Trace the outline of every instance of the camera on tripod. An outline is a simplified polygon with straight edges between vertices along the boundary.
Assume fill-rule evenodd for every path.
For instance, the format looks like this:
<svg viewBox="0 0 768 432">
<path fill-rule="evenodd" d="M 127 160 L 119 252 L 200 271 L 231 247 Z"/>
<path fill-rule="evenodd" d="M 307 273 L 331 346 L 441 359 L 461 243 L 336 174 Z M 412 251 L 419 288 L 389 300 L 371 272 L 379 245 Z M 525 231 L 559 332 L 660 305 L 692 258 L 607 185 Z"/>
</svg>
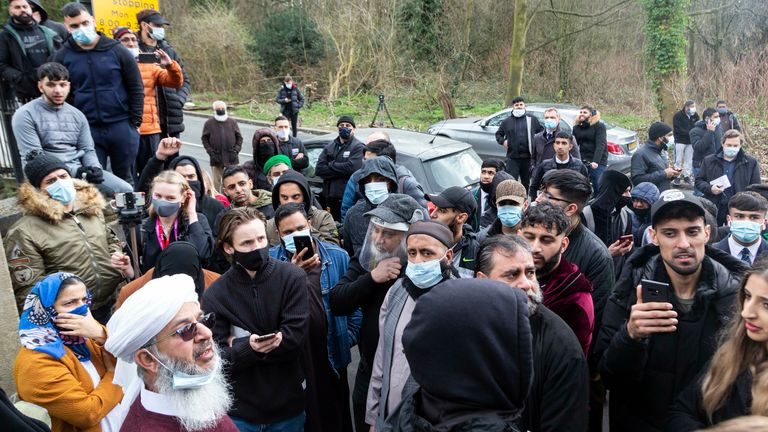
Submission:
<svg viewBox="0 0 768 432">
<path fill-rule="evenodd" d="M 379 101 L 378 107 L 370 124 L 369 127 L 376 127 L 377 119 L 381 113 L 382 119 L 378 122 L 378 127 L 384 127 L 384 121 L 383 114 L 387 114 L 386 115 L 392 128 L 396 128 L 395 127 L 394 123 L 385 103 L 385 95 L 381 93 L 378 97 Z"/>
<path fill-rule="evenodd" d="M 380 103 L 384 103 L 385 99 L 385 94 L 384 96 L 383 94 L 378 96 L 379 100 Z"/>
<path fill-rule="evenodd" d="M 145 193 L 141 192 L 127 192 L 125 193 L 119 193 L 115 194 L 115 205 L 118 215 L 118 220 L 121 225 L 136 225 L 140 224 L 144 216 L 144 207 L 146 203 L 145 197 Z"/>
</svg>

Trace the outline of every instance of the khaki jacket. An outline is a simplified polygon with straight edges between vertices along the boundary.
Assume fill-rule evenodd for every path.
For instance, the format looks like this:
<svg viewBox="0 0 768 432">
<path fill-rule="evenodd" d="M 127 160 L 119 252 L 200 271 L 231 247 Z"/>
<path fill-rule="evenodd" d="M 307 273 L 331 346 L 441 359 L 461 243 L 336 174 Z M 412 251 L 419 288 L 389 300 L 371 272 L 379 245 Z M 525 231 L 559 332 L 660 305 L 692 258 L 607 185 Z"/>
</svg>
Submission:
<svg viewBox="0 0 768 432">
<path fill-rule="evenodd" d="M 102 211 L 105 201 L 95 187 L 81 180 L 75 180 L 76 196 L 74 213 L 66 213 L 63 205 L 51 198 L 46 192 L 38 190 L 28 183 L 21 184 L 18 195 L 18 205 L 24 214 L 9 230 L 4 243 L 15 296 L 20 312 L 27 295 L 35 283 L 54 272 L 70 272 L 80 277 L 93 295 L 91 309 L 97 309 L 105 304 L 116 295 L 118 286 L 123 280 L 120 272 L 111 266 L 111 254 L 120 250 L 122 245 L 113 231 L 107 226 Z"/>
</svg>

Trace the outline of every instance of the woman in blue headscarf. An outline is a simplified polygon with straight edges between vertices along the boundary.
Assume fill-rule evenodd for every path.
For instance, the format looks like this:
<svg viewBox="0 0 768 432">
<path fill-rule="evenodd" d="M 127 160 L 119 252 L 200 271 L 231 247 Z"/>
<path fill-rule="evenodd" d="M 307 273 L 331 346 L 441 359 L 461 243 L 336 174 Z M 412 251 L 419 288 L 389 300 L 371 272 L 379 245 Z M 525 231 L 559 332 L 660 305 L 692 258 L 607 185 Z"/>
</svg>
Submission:
<svg viewBox="0 0 768 432">
<path fill-rule="evenodd" d="M 22 347 L 15 360 L 14 375 L 18 393 L 21 399 L 38 405 L 48 410 L 52 421 L 52 432 L 83 431 L 118 431 L 120 425 L 109 414 L 122 398 L 122 388 L 112 383 L 114 371 L 115 360 L 103 347 L 107 336 L 106 329 L 92 317 L 90 310 L 91 296 L 82 280 L 75 275 L 67 273 L 56 273 L 46 277 L 35 285 L 26 298 L 19 324 L 19 334 Z"/>
</svg>

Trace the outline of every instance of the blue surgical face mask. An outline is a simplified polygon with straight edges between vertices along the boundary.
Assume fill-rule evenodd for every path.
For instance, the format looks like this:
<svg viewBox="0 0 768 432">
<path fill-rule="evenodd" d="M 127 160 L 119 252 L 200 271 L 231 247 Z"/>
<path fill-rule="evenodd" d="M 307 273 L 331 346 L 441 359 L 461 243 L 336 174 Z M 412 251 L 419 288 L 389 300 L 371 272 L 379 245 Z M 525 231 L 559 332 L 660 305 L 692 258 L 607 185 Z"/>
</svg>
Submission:
<svg viewBox="0 0 768 432">
<path fill-rule="evenodd" d="M 76 193 L 73 181 L 70 177 L 66 179 L 59 179 L 54 183 L 45 188 L 45 190 L 51 197 L 53 199 L 67 205 L 74 201 Z"/>
<path fill-rule="evenodd" d="M 286 248 L 291 254 L 295 254 L 297 252 L 294 240 L 294 236 L 310 236 L 310 229 L 304 229 L 306 230 L 297 231 L 290 234 L 282 237 L 282 240 Z"/>
<path fill-rule="evenodd" d="M 497 215 L 502 224 L 507 227 L 513 227 L 517 225 L 522 219 L 522 208 L 520 207 L 509 205 L 504 205 L 499 207 L 498 208 Z"/>
<path fill-rule="evenodd" d="M 200 388 L 212 382 L 215 377 L 213 369 L 205 373 L 192 375 L 179 371 L 174 371 L 167 366 L 148 351 L 147 351 L 160 365 L 173 373 L 172 384 L 172 390 L 183 390 Z"/>
<path fill-rule="evenodd" d="M 89 27 L 81 27 L 77 29 L 72 31 L 71 35 L 76 42 L 82 45 L 90 45 L 94 42 L 98 35 L 94 27 L 87 26 Z"/>
<path fill-rule="evenodd" d="M 388 183 L 386 182 L 372 182 L 364 185 L 365 195 L 368 200 L 374 205 L 378 205 L 384 201 L 389 196 Z"/>
<path fill-rule="evenodd" d="M 723 149 L 724 155 L 731 158 L 736 157 L 740 150 L 740 147 L 736 148 L 730 147 L 723 147 Z"/>
<path fill-rule="evenodd" d="M 544 126 L 546 129 L 553 130 L 557 127 L 558 123 L 557 120 L 553 119 L 545 119 L 544 122 Z"/>
<path fill-rule="evenodd" d="M 405 273 L 412 283 L 419 288 L 424 289 L 430 288 L 434 286 L 443 279 L 441 264 L 442 258 L 434 260 L 418 263 L 408 262 Z"/>
<path fill-rule="evenodd" d="M 728 109 L 726 108 L 717 108 L 717 110 L 720 115 L 724 115 L 728 113 Z"/>
<path fill-rule="evenodd" d="M 730 232 L 736 239 L 743 243 L 753 243 L 759 238 L 762 229 L 762 225 L 756 222 L 751 221 L 735 220 L 731 221 Z"/>
<path fill-rule="evenodd" d="M 712 120 L 712 124 L 716 127 L 720 125 L 721 121 L 719 117 L 717 118 Z"/>
<path fill-rule="evenodd" d="M 675 145 L 675 143 L 674 136 L 668 136 L 670 137 L 666 137 L 666 145 L 667 149 L 673 149 Z"/>
<path fill-rule="evenodd" d="M 162 27 L 151 27 L 150 32 L 150 37 L 155 40 L 157 41 L 161 41 L 165 39 L 165 29 Z"/>
<path fill-rule="evenodd" d="M 688 113 L 690 116 L 694 116 L 692 115 L 696 114 L 696 108 L 688 108 Z"/>
</svg>

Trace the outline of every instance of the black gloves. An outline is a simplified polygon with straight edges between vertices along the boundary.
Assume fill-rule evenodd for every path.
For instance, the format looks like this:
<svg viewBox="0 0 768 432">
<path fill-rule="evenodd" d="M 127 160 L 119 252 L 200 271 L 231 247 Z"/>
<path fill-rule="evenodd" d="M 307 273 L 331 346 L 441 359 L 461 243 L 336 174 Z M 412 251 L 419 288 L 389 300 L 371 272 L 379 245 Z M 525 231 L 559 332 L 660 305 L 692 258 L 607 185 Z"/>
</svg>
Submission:
<svg viewBox="0 0 768 432">
<path fill-rule="evenodd" d="M 76 175 L 77 179 L 83 179 L 83 175 L 85 176 L 85 180 L 93 184 L 101 184 L 104 180 L 103 171 L 100 167 L 94 166 L 89 167 L 82 167 L 78 168 Z"/>
</svg>

